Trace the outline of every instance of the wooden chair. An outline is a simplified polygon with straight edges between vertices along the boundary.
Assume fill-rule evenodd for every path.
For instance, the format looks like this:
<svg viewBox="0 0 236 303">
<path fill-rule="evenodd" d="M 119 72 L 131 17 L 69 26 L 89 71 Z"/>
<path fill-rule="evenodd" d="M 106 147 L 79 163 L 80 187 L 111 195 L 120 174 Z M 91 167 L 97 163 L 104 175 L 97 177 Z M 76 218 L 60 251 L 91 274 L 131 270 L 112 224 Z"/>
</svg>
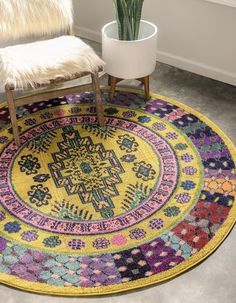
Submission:
<svg viewBox="0 0 236 303">
<path fill-rule="evenodd" d="M 103 108 L 99 83 L 98 74 L 103 68 L 104 63 L 88 45 L 73 35 L 73 19 L 72 4 L 70 0 L 0 0 L 0 46 L 2 42 L 9 46 L 0 49 L 0 85 L 5 87 L 6 97 L 9 109 L 15 143 L 20 146 L 20 136 L 17 123 L 16 111 L 16 107 L 31 103 L 37 102 L 92 89 L 94 91 L 97 113 L 97 119 L 100 126 L 104 126 L 104 119 Z M 51 84 L 58 83 L 82 77 L 87 75 L 91 75 L 92 84 L 81 85 L 49 91 L 38 90 L 38 88 L 45 87 Z M 30 96 L 14 97 L 15 90 L 23 90 L 32 88 L 36 91 Z M 27 42 L 31 36 L 40 41 L 34 42 Z M 25 42 L 19 44 L 19 40 Z"/>
</svg>

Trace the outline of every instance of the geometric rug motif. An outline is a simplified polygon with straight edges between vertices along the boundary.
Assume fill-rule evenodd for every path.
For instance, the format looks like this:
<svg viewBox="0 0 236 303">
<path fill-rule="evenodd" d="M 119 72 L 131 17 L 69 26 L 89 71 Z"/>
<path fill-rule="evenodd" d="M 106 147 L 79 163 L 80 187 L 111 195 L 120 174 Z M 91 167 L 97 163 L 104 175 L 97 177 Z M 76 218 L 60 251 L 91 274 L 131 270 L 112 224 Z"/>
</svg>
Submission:
<svg viewBox="0 0 236 303">
<path fill-rule="evenodd" d="M 97 126 L 96 113 L 93 94 L 89 92 L 60 98 L 21 107 L 17 110 L 22 146 L 18 149 L 13 140 L 7 107 L 3 105 L 0 109 L 0 257 L 0 282 L 29 291 L 48 294 L 73 296 L 107 294 L 145 286 L 171 278 L 200 262 L 218 247 L 230 231 L 235 221 L 236 208 L 235 204 L 236 192 L 235 148 L 228 138 L 207 118 L 184 105 L 170 99 L 153 94 L 147 103 L 137 91 L 127 91 L 120 89 L 111 105 L 106 89 L 102 91 L 107 125 L 103 129 Z"/>
</svg>

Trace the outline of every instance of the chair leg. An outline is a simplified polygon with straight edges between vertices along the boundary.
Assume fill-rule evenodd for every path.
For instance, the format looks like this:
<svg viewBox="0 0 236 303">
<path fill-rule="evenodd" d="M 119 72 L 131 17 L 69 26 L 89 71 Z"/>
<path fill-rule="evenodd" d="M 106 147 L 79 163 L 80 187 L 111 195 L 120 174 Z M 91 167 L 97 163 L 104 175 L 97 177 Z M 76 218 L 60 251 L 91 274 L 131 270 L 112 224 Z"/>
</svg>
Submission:
<svg viewBox="0 0 236 303">
<path fill-rule="evenodd" d="M 17 121 L 15 105 L 14 103 L 13 90 L 9 89 L 6 88 L 6 95 L 8 107 L 9 110 L 12 127 L 14 139 L 17 146 L 20 147 L 21 143 L 20 142 L 20 138 Z"/>
<path fill-rule="evenodd" d="M 102 101 L 101 93 L 99 83 L 98 72 L 91 74 L 93 88 L 95 95 L 96 108 L 97 112 L 97 117 L 99 126 L 103 127 L 105 126 L 105 122 L 103 106 Z"/>
</svg>

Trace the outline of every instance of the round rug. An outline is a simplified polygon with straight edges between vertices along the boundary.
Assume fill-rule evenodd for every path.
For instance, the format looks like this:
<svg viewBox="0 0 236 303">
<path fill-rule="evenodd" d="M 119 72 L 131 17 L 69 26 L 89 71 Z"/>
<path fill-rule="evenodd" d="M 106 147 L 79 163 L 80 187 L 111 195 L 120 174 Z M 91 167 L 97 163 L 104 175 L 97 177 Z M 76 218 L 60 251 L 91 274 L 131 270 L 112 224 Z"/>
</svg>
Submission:
<svg viewBox="0 0 236 303">
<path fill-rule="evenodd" d="M 96 124 L 96 112 L 91 93 L 65 97 L 19 108 L 18 115 L 22 146 L 18 149 L 14 143 L 6 107 L 0 108 L 0 119 L 3 123 L 0 134 L 0 281 L 5 284 L 33 292 L 60 295 L 93 295 L 113 293 L 145 286 L 171 278 L 199 263 L 217 248 L 230 231 L 235 221 L 236 208 L 234 203 L 236 192 L 235 148 L 228 138 L 208 119 L 184 105 L 154 94 L 147 104 L 136 91 L 119 91 L 113 104 L 108 104 L 107 90 L 103 90 L 105 106 L 106 126 L 100 129 Z"/>
</svg>

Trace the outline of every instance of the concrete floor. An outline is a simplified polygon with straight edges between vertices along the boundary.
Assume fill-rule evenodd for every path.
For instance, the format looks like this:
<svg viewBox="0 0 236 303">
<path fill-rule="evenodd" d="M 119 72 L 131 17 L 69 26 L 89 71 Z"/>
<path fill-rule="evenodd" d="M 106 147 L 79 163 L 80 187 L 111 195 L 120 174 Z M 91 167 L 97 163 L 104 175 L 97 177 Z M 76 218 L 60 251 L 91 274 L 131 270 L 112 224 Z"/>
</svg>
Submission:
<svg viewBox="0 0 236 303">
<path fill-rule="evenodd" d="M 75 302 L 86 303 L 145 303 L 227 303 L 232 303 L 236 302 L 236 228 L 234 228 L 228 237 L 215 253 L 198 266 L 170 281 L 154 286 L 140 290 L 118 295 L 92 298 L 61 298 L 31 294 L 20 291 L 1 285 L 0 288 L 0 303 L 71 303 Z M 151 77 L 151 90 L 160 94 L 177 100 L 192 107 L 202 113 L 216 123 L 231 139 L 236 145 L 236 87 L 232 86 L 200 76 L 160 63 L 158 63 L 155 71 Z M 94 42 L 87 41 L 94 47 L 96 51 L 100 54 L 101 49 L 100 45 Z M 101 84 L 106 84 L 108 79 L 104 76 L 101 80 Z M 121 83 L 128 86 L 138 84 L 135 82 Z"/>
</svg>

